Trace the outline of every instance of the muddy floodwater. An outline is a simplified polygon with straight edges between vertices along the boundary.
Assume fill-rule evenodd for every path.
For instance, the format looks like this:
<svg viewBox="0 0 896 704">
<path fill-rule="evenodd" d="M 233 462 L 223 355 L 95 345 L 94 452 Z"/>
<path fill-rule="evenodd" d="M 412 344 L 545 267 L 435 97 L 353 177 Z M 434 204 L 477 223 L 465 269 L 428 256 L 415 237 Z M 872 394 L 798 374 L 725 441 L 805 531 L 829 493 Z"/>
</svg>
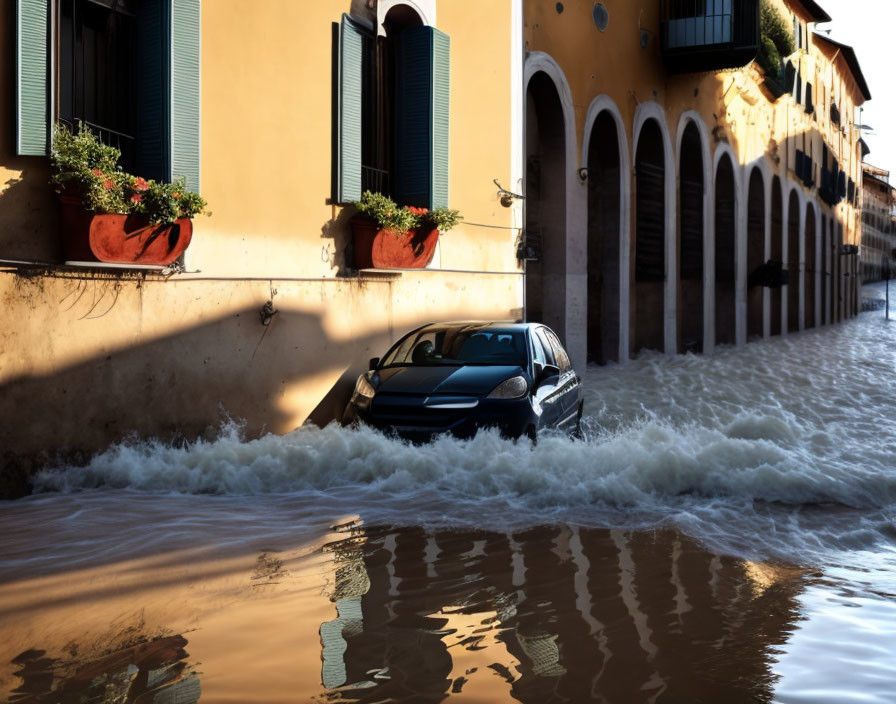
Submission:
<svg viewBox="0 0 896 704">
<path fill-rule="evenodd" d="M 286 436 L 244 441 L 237 426 L 224 427 L 218 439 L 177 448 L 149 442 L 116 445 L 84 467 L 50 469 L 37 478 L 34 496 L 0 504 L 0 700 L 19 703 L 368 702 L 694 702 L 893 703 L 896 693 L 896 323 L 874 310 L 836 327 L 719 350 L 713 357 L 644 355 L 629 363 L 586 370 L 587 438 L 545 437 L 535 447 L 482 433 L 468 442 L 444 438 L 415 447 L 366 430 L 302 428 Z M 882 296 L 881 287 L 867 287 L 866 297 Z"/>
</svg>

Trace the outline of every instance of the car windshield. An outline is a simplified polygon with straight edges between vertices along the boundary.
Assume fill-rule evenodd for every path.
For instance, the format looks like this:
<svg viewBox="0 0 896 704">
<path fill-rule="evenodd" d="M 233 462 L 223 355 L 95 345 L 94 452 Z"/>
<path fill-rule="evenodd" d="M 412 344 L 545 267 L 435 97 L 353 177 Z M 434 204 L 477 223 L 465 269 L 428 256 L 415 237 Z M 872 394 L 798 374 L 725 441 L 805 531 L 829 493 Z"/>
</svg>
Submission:
<svg viewBox="0 0 896 704">
<path fill-rule="evenodd" d="M 383 361 L 383 367 L 394 366 L 493 365 L 525 367 L 527 363 L 526 342 L 525 334 L 518 330 L 485 329 L 479 328 L 426 328 L 410 335 L 397 346 Z"/>
</svg>

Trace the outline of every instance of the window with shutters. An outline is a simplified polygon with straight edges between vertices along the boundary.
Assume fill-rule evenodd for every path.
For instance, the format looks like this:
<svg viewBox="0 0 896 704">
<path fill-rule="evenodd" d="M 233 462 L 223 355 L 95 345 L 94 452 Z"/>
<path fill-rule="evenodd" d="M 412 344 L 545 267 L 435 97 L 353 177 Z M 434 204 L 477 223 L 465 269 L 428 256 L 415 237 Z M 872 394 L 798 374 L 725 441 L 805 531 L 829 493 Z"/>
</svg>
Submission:
<svg viewBox="0 0 896 704">
<path fill-rule="evenodd" d="M 23 155 L 47 155 L 52 123 L 57 120 L 73 126 L 85 122 L 105 142 L 122 150 L 121 167 L 145 177 L 163 180 L 185 179 L 188 189 L 199 191 L 199 82 L 200 0 L 16 0 L 17 113 L 17 153 Z"/>
<path fill-rule="evenodd" d="M 339 203 L 358 201 L 365 190 L 384 193 L 402 204 L 431 208 L 448 205 L 449 40 L 446 34 L 424 24 L 410 6 L 398 5 L 389 12 L 384 23 L 385 36 L 377 36 L 373 29 L 344 14 L 339 30 L 334 178 L 334 200 Z"/>
</svg>

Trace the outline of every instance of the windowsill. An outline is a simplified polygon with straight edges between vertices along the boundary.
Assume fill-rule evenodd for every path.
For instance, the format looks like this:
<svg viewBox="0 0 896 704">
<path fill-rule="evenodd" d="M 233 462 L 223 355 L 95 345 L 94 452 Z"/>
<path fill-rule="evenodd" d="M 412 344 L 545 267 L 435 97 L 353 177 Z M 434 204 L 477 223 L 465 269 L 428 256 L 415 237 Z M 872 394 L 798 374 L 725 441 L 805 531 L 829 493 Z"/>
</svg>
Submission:
<svg viewBox="0 0 896 704">
<path fill-rule="evenodd" d="M 441 273 L 446 274 L 494 275 L 515 276 L 521 276 L 525 273 L 522 271 L 497 271 L 473 270 L 422 268 L 408 268 L 406 269 L 363 269 L 359 271 L 359 275 L 363 277 L 380 278 L 399 278 L 405 274 L 418 274 L 422 273 L 437 274 Z"/>
<path fill-rule="evenodd" d="M 157 274 L 166 278 L 176 272 L 172 267 L 148 265 L 77 261 L 52 261 L 0 259 L 0 270 L 7 271 L 13 271 L 24 270 L 67 273 L 90 272 L 106 273 L 111 275 L 132 273 L 137 274 Z"/>
</svg>

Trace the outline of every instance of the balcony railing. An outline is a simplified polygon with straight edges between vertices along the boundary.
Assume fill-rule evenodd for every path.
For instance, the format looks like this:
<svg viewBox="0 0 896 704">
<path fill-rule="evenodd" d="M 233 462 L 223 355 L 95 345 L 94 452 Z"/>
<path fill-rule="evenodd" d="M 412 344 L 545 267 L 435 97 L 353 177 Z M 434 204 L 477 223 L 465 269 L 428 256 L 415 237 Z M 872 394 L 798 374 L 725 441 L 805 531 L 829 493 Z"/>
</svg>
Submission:
<svg viewBox="0 0 896 704">
<path fill-rule="evenodd" d="M 759 43 L 759 0 L 660 0 L 662 50 L 667 69 L 672 73 L 682 73 L 708 71 L 745 65 L 756 56 Z"/>
</svg>

